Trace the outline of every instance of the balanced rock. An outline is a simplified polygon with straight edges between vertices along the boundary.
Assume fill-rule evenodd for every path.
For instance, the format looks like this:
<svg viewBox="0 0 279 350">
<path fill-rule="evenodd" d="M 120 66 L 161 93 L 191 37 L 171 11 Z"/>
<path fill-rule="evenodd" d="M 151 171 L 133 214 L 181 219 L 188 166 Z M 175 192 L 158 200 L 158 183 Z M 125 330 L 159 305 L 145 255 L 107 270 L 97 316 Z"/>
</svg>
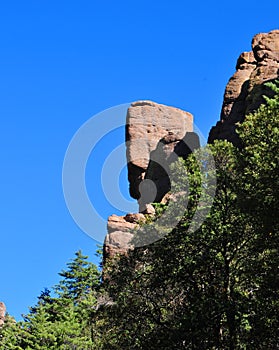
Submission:
<svg viewBox="0 0 279 350">
<path fill-rule="evenodd" d="M 188 112 L 172 107 L 149 101 L 139 101 L 131 104 L 127 112 L 126 129 L 126 143 L 127 151 L 128 177 L 130 188 L 130 196 L 138 200 L 141 195 L 139 187 L 144 178 L 151 159 L 151 153 L 156 150 L 160 141 L 166 137 L 171 138 L 172 147 L 168 151 L 169 153 L 173 151 L 175 144 L 183 139 L 187 132 L 193 132 L 193 116 Z"/>
<path fill-rule="evenodd" d="M 5 304 L 2 302 L 0 302 L 0 328 L 4 323 L 5 319 L 6 309 Z"/>
<path fill-rule="evenodd" d="M 223 103 L 219 122 L 211 129 L 208 140 L 211 144 L 216 139 L 225 139 L 231 142 L 237 146 L 240 146 L 240 141 L 235 131 L 236 123 L 243 121 L 246 115 L 255 110 L 264 102 L 263 95 L 271 95 L 270 89 L 264 85 L 265 82 L 272 81 L 279 77 L 279 30 L 275 30 L 268 33 L 257 34 L 252 41 L 252 51 L 242 53 L 237 61 L 236 71 L 229 81 L 225 90 Z"/>
</svg>

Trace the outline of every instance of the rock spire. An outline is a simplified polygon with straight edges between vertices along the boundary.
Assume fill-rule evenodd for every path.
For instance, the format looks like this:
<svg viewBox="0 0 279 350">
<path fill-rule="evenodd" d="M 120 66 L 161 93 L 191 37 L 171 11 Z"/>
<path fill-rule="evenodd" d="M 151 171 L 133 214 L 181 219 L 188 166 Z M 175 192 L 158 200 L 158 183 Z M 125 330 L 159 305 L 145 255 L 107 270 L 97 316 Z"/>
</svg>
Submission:
<svg viewBox="0 0 279 350">
<path fill-rule="evenodd" d="M 193 116 L 188 112 L 173 107 L 167 106 L 150 101 L 138 101 L 131 104 L 127 112 L 126 127 L 126 143 L 129 187 L 131 196 L 139 201 L 139 213 L 128 214 L 124 216 L 119 216 L 113 215 L 108 218 L 108 233 L 105 239 L 104 246 L 104 259 L 113 256 L 117 253 L 124 253 L 132 247 L 130 242 L 133 236 L 133 230 L 138 226 L 139 222 L 144 222 L 146 214 L 154 214 L 154 209 L 150 203 L 155 202 L 160 202 L 170 190 L 170 182 L 168 174 L 169 165 L 179 156 L 186 158 L 195 148 L 199 147 L 199 138 L 193 131 Z"/>
</svg>

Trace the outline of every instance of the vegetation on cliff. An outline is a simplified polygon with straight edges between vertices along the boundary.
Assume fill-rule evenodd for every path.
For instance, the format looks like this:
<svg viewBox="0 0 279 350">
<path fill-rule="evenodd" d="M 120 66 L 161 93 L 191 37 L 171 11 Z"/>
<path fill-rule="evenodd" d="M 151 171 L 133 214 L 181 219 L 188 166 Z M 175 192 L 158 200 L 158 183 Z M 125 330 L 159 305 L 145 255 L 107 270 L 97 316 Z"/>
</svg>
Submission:
<svg viewBox="0 0 279 350">
<path fill-rule="evenodd" d="M 199 150 L 185 161 L 179 160 L 174 167 L 176 181 L 172 187 L 178 194 L 187 180 L 189 184 L 188 195 L 188 210 L 175 228 L 162 239 L 148 246 L 136 249 L 128 254 L 117 257 L 106 264 L 106 280 L 102 280 L 97 267 L 87 261 L 80 251 L 61 274 L 61 282 L 55 288 L 55 297 L 48 289 L 41 293 L 36 304 L 22 322 L 16 322 L 9 316 L 0 332 L 0 349 L 6 350 L 37 349 L 105 349 L 246 349 L 277 349 L 279 345 L 278 289 L 279 283 L 279 223 L 278 212 L 279 168 L 279 84 L 269 83 L 275 95 L 271 98 L 254 113 L 247 116 L 237 131 L 242 143 L 242 150 L 225 141 L 217 141 L 209 147 L 215 158 L 217 187 L 212 208 L 204 223 L 196 230 L 188 230 L 190 224 L 209 206 L 210 196 L 203 196 L 202 205 L 200 199 L 202 182 L 197 159 L 207 168 L 207 184 L 210 191 L 211 165 L 205 162 L 206 149 Z M 157 212 L 159 216 L 165 208 L 160 207 Z M 165 227 L 154 226 L 157 231 Z"/>
</svg>

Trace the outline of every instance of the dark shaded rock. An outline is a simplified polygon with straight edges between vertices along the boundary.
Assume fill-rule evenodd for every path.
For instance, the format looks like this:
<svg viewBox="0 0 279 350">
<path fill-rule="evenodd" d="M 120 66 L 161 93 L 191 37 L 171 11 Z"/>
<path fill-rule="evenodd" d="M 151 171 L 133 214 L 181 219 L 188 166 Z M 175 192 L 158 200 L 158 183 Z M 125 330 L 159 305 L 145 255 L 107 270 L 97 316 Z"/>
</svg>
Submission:
<svg viewBox="0 0 279 350">
<path fill-rule="evenodd" d="M 179 141 L 174 134 L 170 133 L 164 137 L 159 141 L 155 150 L 150 153 L 150 160 L 145 175 L 144 179 L 139 186 L 140 197 L 138 201 L 141 209 L 146 204 L 154 202 L 156 203 L 160 203 L 165 194 L 171 190 L 170 167 L 171 163 L 175 162 L 179 156 L 184 159 L 196 149 L 200 147 L 199 139 L 197 134 L 193 132 L 186 132 L 186 135 Z"/>
</svg>

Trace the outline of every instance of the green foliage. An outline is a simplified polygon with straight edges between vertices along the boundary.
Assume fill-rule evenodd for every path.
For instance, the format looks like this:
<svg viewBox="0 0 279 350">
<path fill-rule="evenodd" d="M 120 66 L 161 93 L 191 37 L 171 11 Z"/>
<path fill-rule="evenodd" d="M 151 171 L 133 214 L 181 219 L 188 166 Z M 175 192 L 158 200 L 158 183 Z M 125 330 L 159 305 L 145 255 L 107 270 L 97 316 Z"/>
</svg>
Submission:
<svg viewBox="0 0 279 350">
<path fill-rule="evenodd" d="M 267 103 L 245 119 L 237 129 L 243 145 L 241 151 L 226 141 L 217 141 L 212 145 L 196 151 L 185 161 L 179 159 L 172 167 L 172 192 L 169 204 L 156 204 L 156 218 L 150 217 L 135 234 L 134 242 L 140 245 L 141 240 L 154 242 L 106 262 L 107 278 L 101 282 L 97 267 L 87 261 L 87 257 L 79 251 L 67 266 L 67 270 L 60 273 L 62 280 L 55 288 L 56 296 L 52 296 L 49 290 L 43 291 L 37 303 L 23 321 L 16 323 L 9 315 L 0 332 L 0 349 L 96 349 L 100 350 L 145 349 L 195 349 L 200 350 L 243 349 L 247 350 L 278 349 L 279 345 L 278 293 L 279 279 L 279 247 L 278 199 L 279 171 L 278 167 L 279 113 L 279 83 L 268 83 L 275 96 L 266 99 Z"/>
<path fill-rule="evenodd" d="M 99 284 L 99 273 L 97 267 L 93 264 L 87 261 L 87 256 L 82 255 L 81 251 L 75 252 L 75 259 L 71 262 L 67 264 L 68 269 L 59 273 L 59 275 L 64 278 L 60 282 L 55 288 L 57 294 L 58 294 L 63 298 L 68 298 L 76 302 L 80 302 L 88 294 L 92 293 L 96 288 Z"/>
<path fill-rule="evenodd" d="M 86 350 L 97 349 L 93 342 L 91 321 L 96 310 L 97 298 L 97 290 L 100 284 L 100 274 L 95 265 L 87 261 L 87 256 L 82 255 L 81 251 L 78 251 L 72 261 L 67 264 L 68 269 L 61 272 L 62 281 L 54 288 L 57 294 L 53 297 L 48 289 L 44 290 L 39 297 L 37 305 L 31 308 L 29 314 L 24 316 L 24 320 L 17 323 L 8 317 L 1 332 L 0 345 L 0 349 L 7 350 L 31 349 L 46 350 L 62 350 L 75 349 Z"/>
<path fill-rule="evenodd" d="M 244 123 L 239 126 L 239 134 L 245 146 L 242 153 L 240 173 L 243 178 L 243 197 L 246 197 L 245 205 L 250 206 L 251 210 L 259 210 L 265 221 L 269 221 L 273 227 L 274 223 L 273 219 L 277 218 L 279 191 L 278 173 L 279 161 L 278 143 L 279 137 L 279 96 L 278 91 L 279 81 L 276 86 L 275 82 L 266 84 L 271 87 L 277 94 L 272 98 L 266 98 L 268 105 L 261 105 L 259 109 L 253 114 L 247 116 Z"/>
<path fill-rule="evenodd" d="M 253 295 L 253 312 L 250 317 L 251 329 L 251 339 L 256 349 L 278 348 L 279 330 L 278 310 L 279 304 L 278 297 L 279 275 L 279 256 L 278 252 L 279 242 L 279 218 L 278 213 L 279 201 L 279 81 L 265 84 L 274 91 L 274 98 L 266 98 L 267 105 L 263 105 L 254 113 L 248 116 L 243 124 L 239 128 L 239 134 L 245 146 L 243 150 L 239 169 L 242 183 L 242 190 L 238 195 L 242 202 L 243 209 L 251 214 L 257 222 L 256 240 L 253 248 L 254 262 L 250 272 L 255 274 L 257 281 L 257 288 Z"/>
<path fill-rule="evenodd" d="M 229 142 L 217 141 L 211 147 L 216 167 L 216 175 L 207 155 L 208 150 L 202 150 L 188 158 L 186 162 L 180 160 L 173 167 L 174 176 L 173 191 L 187 196 L 187 209 L 176 227 L 170 232 L 166 229 L 171 222 L 163 215 L 168 212 L 175 217 L 177 207 L 186 203 L 176 201 L 171 209 L 161 205 L 156 206 L 157 216 L 153 224 L 142 228 L 138 234 L 163 236 L 161 240 L 146 247 L 139 248 L 130 254 L 112 262 L 110 268 L 110 279 L 107 288 L 115 303 L 103 313 L 103 322 L 101 328 L 106 335 L 103 339 L 103 349 L 274 349 L 279 347 L 278 302 L 278 178 L 278 139 L 278 88 L 270 83 L 275 93 L 274 99 L 267 99 L 267 105 L 247 117 L 244 123 L 238 127 L 243 146 L 242 150 L 235 149 Z M 217 187 L 210 213 L 206 210 L 211 204 L 215 174 L 217 179 Z M 200 220 L 205 212 L 209 215 L 200 227 Z M 206 171 L 201 172 L 201 167 L 205 167 Z M 198 230 L 190 230 L 192 226 Z"/>
</svg>

